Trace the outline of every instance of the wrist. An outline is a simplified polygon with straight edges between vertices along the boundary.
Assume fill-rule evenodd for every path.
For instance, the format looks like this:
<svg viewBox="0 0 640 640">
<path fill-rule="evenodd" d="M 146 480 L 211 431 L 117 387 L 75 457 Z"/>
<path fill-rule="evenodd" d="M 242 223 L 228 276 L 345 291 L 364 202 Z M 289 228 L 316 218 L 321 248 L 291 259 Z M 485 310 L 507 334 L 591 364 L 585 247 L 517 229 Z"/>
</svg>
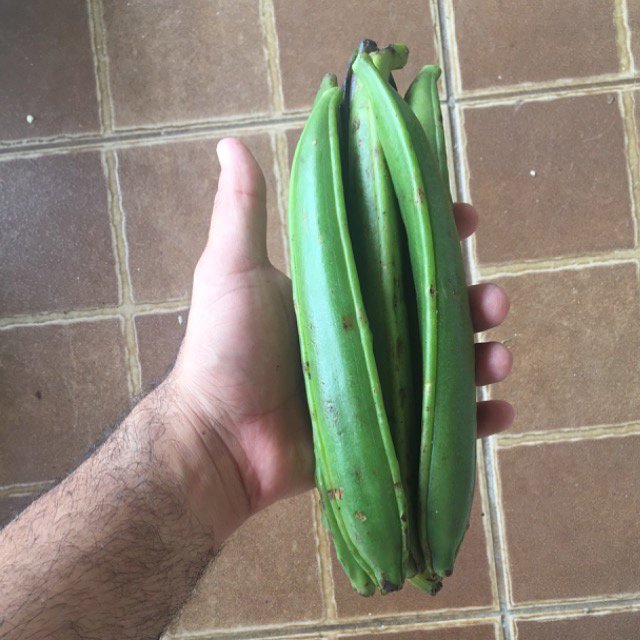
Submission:
<svg viewBox="0 0 640 640">
<path fill-rule="evenodd" d="M 155 401 L 163 405 L 162 410 L 165 430 L 158 445 L 162 448 L 167 467 L 182 491 L 186 506 L 192 515 L 211 536 L 217 548 L 250 516 L 250 508 L 243 482 L 234 456 L 216 428 L 204 423 L 185 400 L 175 380 L 171 376 L 152 392 L 156 396 Z"/>
</svg>

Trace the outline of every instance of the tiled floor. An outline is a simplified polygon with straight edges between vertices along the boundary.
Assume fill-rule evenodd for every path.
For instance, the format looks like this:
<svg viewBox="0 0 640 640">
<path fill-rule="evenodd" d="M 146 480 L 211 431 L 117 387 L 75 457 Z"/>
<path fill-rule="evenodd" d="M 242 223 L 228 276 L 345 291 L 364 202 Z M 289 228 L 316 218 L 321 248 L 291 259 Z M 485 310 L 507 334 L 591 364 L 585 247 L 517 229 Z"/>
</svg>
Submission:
<svg viewBox="0 0 640 640">
<path fill-rule="evenodd" d="M 400 88 L 421 64 L 437 61 L 444 66 L 457 195 L 478 205 L 483 226 L 467 252 L 474 279 L 500 282 L 512 296 L 512 313 L 504 326 L 489 335 L 510 345 L 517 365 L 510 380 L 483 393 L 512 399 L 518 414 L 510 433 L 481 442 L 478 490 L 472 521 L 454 576 L 437 598 L 426 598 L 410 587 L 398 594 L 366 600 L 353 595 L 336 563 L 311 494 L 275 505 L 238 530 L 167 634 L 170 638 L 271 637 L 479 640 L 637 639 L 640 632 L 639 460 L 640 456 L 640 301 L 638 225 L 640 214 L 640 0 L 495 1 L 423 0 L 304 3 L 298 0 L 190 1 L 0 0 L 0 271 L 0 520 L 5 521 L 75 464 L 139 393 L 161 380 L 175 358 L 188 315 L 192 270 L 202 248 L 217 180 L 215 141 L 229 133 L 245 138 L 263 167 L 268 182 L 268 247 L 275 265 L 287 272 L 284 220 L 289 161 L 322 73 L 342 72 L 351 49 L 363 35 L 384 42 L 405 41 L 412 50 L 407 72 L 398 76 Z"/>
</svg>

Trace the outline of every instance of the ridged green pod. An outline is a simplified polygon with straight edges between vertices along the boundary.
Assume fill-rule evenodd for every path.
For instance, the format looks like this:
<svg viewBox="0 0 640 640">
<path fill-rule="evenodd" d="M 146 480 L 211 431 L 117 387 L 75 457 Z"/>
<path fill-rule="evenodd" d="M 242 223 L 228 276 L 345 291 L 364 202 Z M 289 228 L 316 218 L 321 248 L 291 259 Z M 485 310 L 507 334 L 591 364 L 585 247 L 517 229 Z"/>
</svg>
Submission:
<svg viewBox="0 0 640 640">
<path fill-rule="evenodd" d="M 368 92 L 375 118 L 378 134 L 390 172 L 407 232 L 414 280 L 416 284 L 423 357 L 423 398 L 419 488 L 419 526 L 423 551 L 430 567 L 439 576 L 451 575 L 457 553 L 467 528 L 474 491 L 476 456 L 475 449 L 476 425 L 474 343 L 462 256 L 448 189 L 443 182 L 437 159 L 418 120 L 409 106 L 384 80 L 367 54 L 363 52 L 353 63 L 354 72 Z"/>
<path fill-rule="evenodd" d="M 417 506 L 418 456 L 420 433 L 416 426 L 419 421 L 412 371 L 412 357 L 404 285 L 406 278 L 402 221 L 392 182 L 376 132 L 374 119 L 367 93 L 349 69 L 345 82 L 345 134 L 344 173 L 345 195 L 349 227 L 363 299 L 373 337 L 374 353 L 382 389 L 385 408 L 390 427 L 410 514 L 415 514 Z M 366 40 L 360 44 L 360 51 L 367 51 L 383 76 L 387 78 L 392 70 L 402 68 L 406 63 L 408 52 L 404 45 L 393 45 L 379 50 L 374 42 Z M 409 555 L 406 573 L 408 578 L 424 568 L 415 517 L 410 517 L 402 524 L 407 528 Z"/>
<path fill-rule="evenodd" d="M 437 82 L 441 74 L 440 68 L 435 65 L 426 65 L 418 74 L 408 89 L 406 96 L 407 102 L 415 114 L 422 127 L 435 155 L 449 203 L 452 204 L 449 187 L 449 177 L 443 121 L 437 87 Z M 472 329 L 464 276 L 464 268 L 458 259 L 459 247 L 458 243 L 452 243 L 448 248 L 448 253 L 443 253 L 443 260 L 454 261 L 457 268 L 452 275 L 458 281 L 458 291 L 462 290 L 462 301 L 456 298 L 445 298 L 445 303 L 449 303 L 445 311 L 459 321 L 457 326 L 450 326 L 451 334 L 447 334 L 449 339 L 453 341 L 453 332 L 458 331 L 461 336 L 467 335 Z M 475 450 L 476 423 L 474 419 L 469 425 L 466 436 L 473 445 L 473 450 L 466 448 L 467 457 L 473 459 L 473 476 L 465 478 L 466 484 L 460 481 L 455 498 L 459 500 L 460 515 L 464 516 L 466 507 L 467 511 L 465 530 L 468 523 L 474 488 L 476 455 Z M 432 510 L 439 511 L 443 506 L 444 500 L 436 501 L 442 491 L 438 486 L 441 480 L 436 479 Z M 453 539 L 457 546 L 451 553 L 453 557 L 450 563 L 452 569 L 453 561 L 463 539 L 459 529 L 463 525 L 459 524 L 453 531 L 457 534 Z M 471 373 L 467 371 L 467 396 L 474 395 L 473 410 L 475 417 L 475 385 L 470 381 Z M 466 340 L 467 353 L 474 354 L 470 340 Z M 454 523 L 455 517 L 451 514 L 445 518 Z M 457 491 L 454 485 L 450 490 Z M 454 220 L 452 214 L 448 220 Z M 451 223 L 448 229 L 451 233 Z M 471 362 L 474 356 L 470 355 Z"/>
<path fill-rule="evenodd" d="M 399 589 L 403 583 L 408 544 L 400 520 L 407 518 L 407 505 L 384 406 L 373 350 L 373 343 L 363 302 L 350 239 L 344 200 L 340 148 L 339 107 L 343 96 L 334 79 L 324 83 L 300 138 L 293 161 L 289 205 L 289 226 L 293 289 L 307 396 L 312 421 L 317 470 L 316 483 L 322 494 L 327 524 L 342 550 L 348 550 L 357 564 L 383 592 Z M 356 588 L 363 586 L 362 576 L 350 562 L 342 564 Z"/>
<path fill-rule="evenodd" d="M 438 65 L 426 65 L 421 69 L 412 82 L 405 95 L 405 100 L 415 114 L 425 133 L 430 146 L 436 156 L 439 169 L 445 186 L 449 189 L 449 178 L 443 120 L 441 111 L 437 86 L 437 82 L 442 73 Z"/>
</svg>

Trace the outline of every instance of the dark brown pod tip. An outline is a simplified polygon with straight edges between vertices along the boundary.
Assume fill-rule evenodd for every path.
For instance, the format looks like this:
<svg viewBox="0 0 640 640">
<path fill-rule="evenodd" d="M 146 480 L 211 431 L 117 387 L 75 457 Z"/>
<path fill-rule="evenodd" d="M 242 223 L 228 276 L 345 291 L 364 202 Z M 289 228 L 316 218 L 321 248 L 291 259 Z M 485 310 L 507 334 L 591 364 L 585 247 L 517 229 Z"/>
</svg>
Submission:
<svg viewBox="0 0 640 640">
<path fill-rule="evenodd" d="M 378 50 L 379 48 L 376 42 L 370 39 L 364 38 L 366 39 L 361 40 L 358 47 L 358 53 L 362 53 L 364 52 L 368 53 L 372 53 Z"/>
<path fill-rule="evenodd" d="M 392 592 L 400 590 L 400 586 L 386 579 L 384 579 L 381 586 L 382 586 L 382 593 L 385 594 Z"/>
</svg>

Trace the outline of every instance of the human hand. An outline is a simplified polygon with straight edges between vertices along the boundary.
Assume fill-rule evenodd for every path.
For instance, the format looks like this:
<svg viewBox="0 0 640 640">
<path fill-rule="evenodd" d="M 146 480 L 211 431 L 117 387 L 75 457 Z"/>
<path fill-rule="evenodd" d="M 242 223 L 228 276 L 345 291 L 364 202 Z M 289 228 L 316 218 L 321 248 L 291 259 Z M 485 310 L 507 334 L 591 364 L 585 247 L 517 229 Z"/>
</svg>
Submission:
<svg viewBox="0 0 640 640">
<path fill-rule="evenodd" d="M 186 334 L 176 365 L 169 380 L 182 407 L 204 447 L 225 447 L 234 462 L 247 499 L 248 515 L 279 499 L 312 487 L 314 465 L 311 430 L 301 365 L 290 280 L 269 262 L 266 247 L 266 218 L 265 181 L 258 164 L 243 144 L 236 139 L 224 139 L 217 145 L 221 171 L 207 245 L 195 269 L 192 301 Z M 468 288 L 475 331 L 482 331 L 499 325 L 507 315 L 509 303 L 505 292 L 495 284 L 480 284 Z M 504 379 L 511 369 L 511 354 L 501 343 L 491 342 L 476 345 L 476 383 L 484 385 Z M 497 399 L 478 403 L 478 436 L 483 437 L 507 428 L 513 420 L 513 410 L 508 403 Z M 477 227 L 477 213 L 471 205 L 458 204 L 453 207 L 461 239 L 471 235 Z"/>
</svg>

